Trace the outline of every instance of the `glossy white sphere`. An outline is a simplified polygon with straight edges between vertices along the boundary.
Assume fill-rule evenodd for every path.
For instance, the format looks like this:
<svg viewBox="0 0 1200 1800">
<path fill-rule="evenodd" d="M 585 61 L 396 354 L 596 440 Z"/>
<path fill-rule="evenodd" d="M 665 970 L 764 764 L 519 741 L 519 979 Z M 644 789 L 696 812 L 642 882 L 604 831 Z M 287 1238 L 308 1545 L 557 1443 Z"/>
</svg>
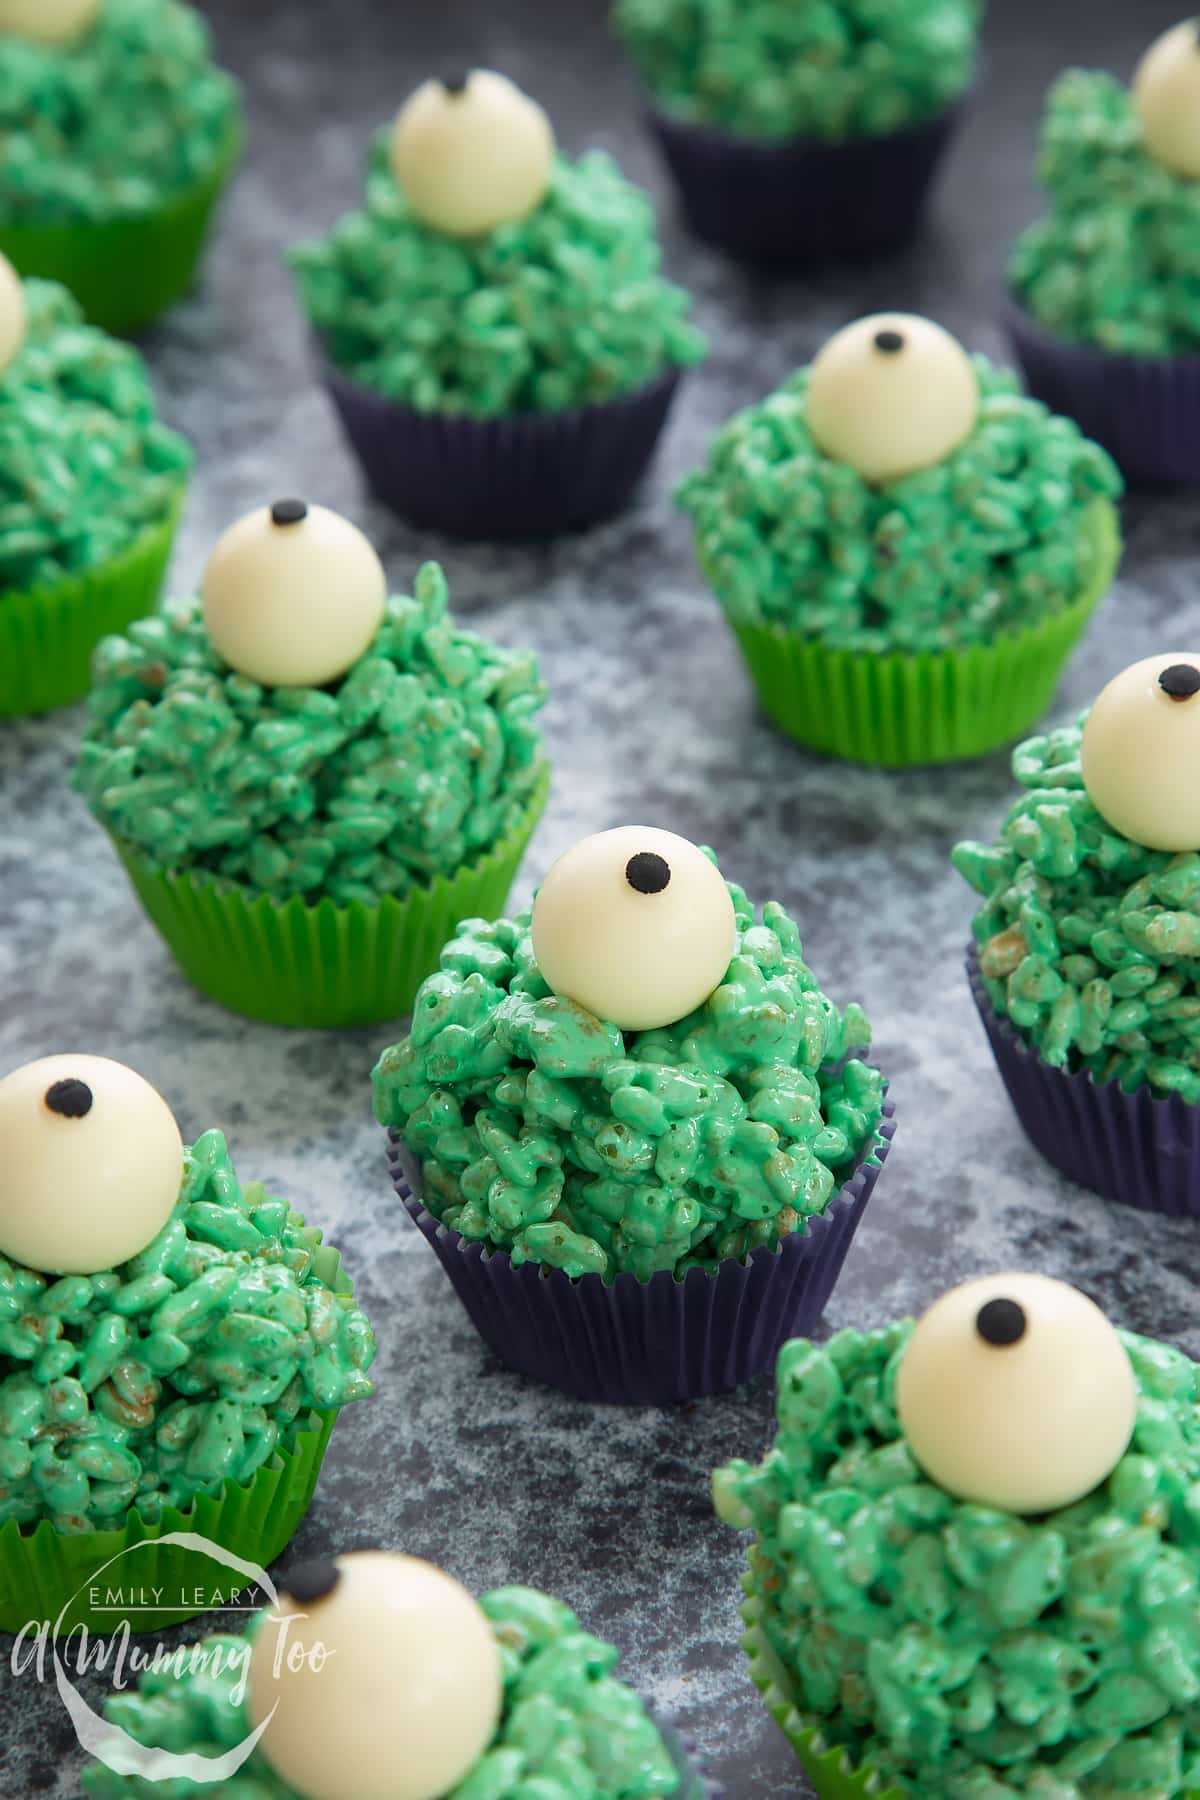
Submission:
<svg viewBox="0 0 1200 1800">
<path fill-rule="evenodd" d="M 232 669 L 267 687 L 322 686 L 342 676 L 367 651 L 386 614 L 387 582 L 380 559 L 364 534 L 348 520 L 323 507 L 285 499 L 250 512 L 225 531 L 212 551 L 202 582 L 203 616 L 213 647 Z"/>
<path fill-rule="evenodd" d="M 247 1691 L 250 1718 L 255 1726 L 270 1718 L 259 1748 L 276 1772 L 308 1800 L 440 1800 L 463 1780 L 492 1742 L 501 1712 L 502 1678 L 499 1648 L 485 1615 L 462 1585 L 424 1561 L 395 1553 L 365 1552 L 301 1566 L 254 1638 Z"/>
<path fill-rule="evenodd" d="M 1200 849 L 1200 654 L 1165 652 L 1130 665 L 1104 688 L 1091 707 L 1082 735 L 1081 758 L 1084 785 L 1094 807 L 1115 830 L 1147 848 L 1176 852 Z"/>
<path fill-rule="evenodd" d="M 703 1004 L 723 979 L 735 948 L 736 920 L 727 885 L 710 859 L 691 842 L 670 832 L 646 827 L 623 827 L 581 840 L 552 866 L 536 897 L 532 917 L 533 956 L 553 992 L 571 999 L 600 1018 L 627 1031 L 647 1030 L 677 1022 Z"/>
<path fill-rule="evenodd" d="M 855 321 L 829 339 L 811 364 L 807 394 L 807 418 L 812 437 L 825 454 L 852 467 L 870 483 L 885 483 L 941 462 L 972 433 L 979 411 L 978 381 L 968 354 L 946 330 L 929 320 L 912 314 L 881 313 Z"/>
<path fill-rule="evenodd" d="M 93 24 L 101 9 L 102 0 L 0 0 L 0 35 L 12 34 L 48 46 L 67 45 L 81 37 Z"/>
<path fill-rule="evenodd" d="M 183 1174 L 183 1146 L 177 1123 L 162 1097 L 138 1074 L 121 1064 L 90 1055 L 55 1055 L 24 1065 L 0 1081 L 0 1255 L 46 1274 L 96 1274 L 125 1263 L 147 1247 L 167 1222 L 179 1198 Z"/>
<path fill-rule="evenodd" d="M 1166 31 L 1147 49 L 1136 70 L 1133 83 L 1133 97 L 1147 154 L 1179 176 L 1192 180 L 1200 178 L 1200 26 L 1194 17 Z"/>
<path fill-rule="evenodd" d="M 481 236 L 526 216 L 539 205 L 551 181 L 555 151 L 554 133 L 545 111 L 502 74 L 477 69 L 450 84 L 436 79 L 424 82 L 404 104 L 392 130 L 391 155 L 395 177 L 418 217 L 434 229 L 455 237 Z"/>
<path fill-rule="evenodd" d="M 7 257 L 0 254 L 0 376 L 14 359 L 24 342 L 27 320 L 24 289 L 21 277 Z"/>
<path fill-rule="evenodd" d="M 1073 1504 L 1107 1479 L 1128 1447 L 1136 1418 L 1137 1388 L 1129 1358 L 1110 1322 L 1091 1300 L 1068 1284 L 1041 1275 L 1003 1274 L 964 1283 L 939 1299 L 919 1321 L 903 1353 L 897 1374 L 896 1401 L 900 1423 L 915 1460 L 932 1480 L 957 1498 L 1021 1514 L 1047 1512 Z"/>
</svg>

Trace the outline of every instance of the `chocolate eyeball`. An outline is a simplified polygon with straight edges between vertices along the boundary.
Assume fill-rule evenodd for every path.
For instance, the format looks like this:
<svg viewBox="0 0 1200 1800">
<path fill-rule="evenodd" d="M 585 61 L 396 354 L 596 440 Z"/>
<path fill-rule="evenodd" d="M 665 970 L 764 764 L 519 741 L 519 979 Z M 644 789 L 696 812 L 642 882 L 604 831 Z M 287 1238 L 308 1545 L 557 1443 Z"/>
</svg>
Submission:
<svg viewBox="0 0 1200 1800">
<path fill-rule="evenodd" d="M 1004 1274 L 967 1282 L 941 1297 L 919 1321 L 903 1353 L 897 1374 L 896 1403 L 900 1423 L 915 1460 L 932 1480 L 957 1498 L 1023 1515 L 1070 1506 L 1110 1476 L 1129 1445 L 1136 1417 L 1137 1389 L 1130 1361 L 1112 1325 L 1090 1299 L 1068 1284 L 1040 1275 Z"/>
<path fill-rule="evenodd" d="M 309 1800 L 438 1800 L 457 1787 L 490 1745 L 501 1713 L 502 1675 L 498 1645 L 480 1606 L 460 1584 L 426 1562 L 398 1553 L 364 1552 L 304 1564 L 289 1576 L 277 1610 L 266 1617 L 252 1643 L 247 1690 L 249 1711 L 254 1726 L 269 1718 L 259 1749 L 276 1772 Z"/>
<path fill-rule="evenodd" d="M 842 329 L 827 341 L 811 364 L 807 394 L 808 425 L 815 442 L 825 454 L 856 469 L 870 483 L 885 483 L 941 462 L 969 436 L 975 426 L 979 402 L 978 381 L 969 357 L 960 344 L 938 324 L 913 314 L 889 313 L 866 317 Z"/>
<path fill-rule="evenodd" d="M 0 253 L 0 375 L 9 366 L 24 342 L 26 327 L 26 312 L 24 290 L 21 278 L 9 260 Z"/>
<path fill-rule="evenodd" d="M 647 1030 L 674 1023 L 702 1005 L 724 978 L 735 947 L 736 921 L 728 888 L 712 861 L 689 841 L 670 832 L 646 827 L 623 827 L 594 835 L 576 844 L 551 867 L 536 897 L 532 915 L 532 943 L 536 962 L 551 989 L 625 1031 Z"/>
<path fill-rule="evenodd" d="M 0 1081 L 0 1255 L 39 1272 L 50 1274 L 97 1274 L 124 1263 L 146 1248 L 167 1222 L 178 1199 L 183 1177 L 183 1147 L 177 1123 L 162 1097 L 141 1076 L 119 1063 L 91 1055 L 56 1055 L 24 1065 Z"/>
<path fill-rule="evenodd" d="M 0 0 L 0 35 L 15 35 L 46 45 L 63 45 L 78 39 L 90 28 L 99 12 L 103 0 Z"/>
<path fill-rule="evenodd" d="M 232 669 L 267 687 L 321 686 L 342 676 L 368 649 L 384 617 L 388 586 L 380 559 L 363 533 L 342 516 L 322 507 L 287 498 L 243 516 L 221 536 L 211 554 L 202 582 L 203 617 L 213 646 Z"/>
<path fill-rule="evenodd" d="M 1144 147 L 1150 156 L 1176 174 L 1189 179 L 1200 179 L 1200 27 L 1194 18 L 1173 27 L 1160 36 L 1144 54 L 1135 73 L 1132 90 L 1135 109 L 1140 122 Z"/>
<path fill-rule="evenodd" d="M 1084 786 L 1096 810 L 1118 833 L 1147 848 L 1175 852 L 1200 848 L 1200 654 L 1166 652 L 1130 665 L 1103 689 L 1091 707 L 1082 733 L 1081 760 Z"/>
<path fill-rule="evenodd" d="M 526 216 L 539 205 L 551 181 L 555 150 L 553 131 L 545 111 L 504 76 L 484 69 L 424 82 L 411 96 L 396 118 L 391 141 L 391 162 L 396 179 L 418 217 L 434 229 L 457 238 L 479 236 Z"/>
</svg>

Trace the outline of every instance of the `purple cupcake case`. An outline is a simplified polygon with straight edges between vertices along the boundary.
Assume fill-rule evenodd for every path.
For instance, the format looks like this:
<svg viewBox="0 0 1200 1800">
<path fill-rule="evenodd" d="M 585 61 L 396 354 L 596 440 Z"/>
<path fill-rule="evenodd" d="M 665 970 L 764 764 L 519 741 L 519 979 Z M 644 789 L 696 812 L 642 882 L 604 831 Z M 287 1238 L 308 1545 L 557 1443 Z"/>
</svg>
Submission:
<svg viewBox="0 0 1200 1800">
<path fill-rule="evenodd" d="M 671 409 L 682 371 L 673 365 L 639 390 L 595 405 L 557 412 L 520 413 L 494 419 L 419 412 L 357 384 L 334 366 L 317 345 L 320 370 L 348 441 L 375 496 L 414 525 L 461 539 L 540 539 L 585 528 L 611 517 L 628 504 L 647 469 Z"/>
<path fill-rule="evenodd" d="M 646 1283 L 623 1271 L 607 1286 L 597 1274 L 576 1278 L 530 1263 L 515 1267 L 507 1253 L 469 1242 L 441 1224 L 420 1202 L 420 1165 L 394 1133 L 389 1133 L 388 1168 L 401 1201 L 439 1259 L 473 1324 L 494 1353 L 510 1368 L 588 1401 L 661 1406 L 732 1390 L 772 1366 L 779 1348 L 789 1337 L 811 1333 L 823 1313 L 887 1155 L 895 1128 L 893 1104 L 886 1096 L 877 1140 L 821 1214 L 813 1215 L 804 1230 L 784 1238 L 776 1250 L 760 1246 L 744 1261 L 728 1259 L 712 1274 L 692 1268 L 681 1282 L 669 1271 L 659 1271 Z"/>
<path fill-rule="evenodd" d="M 802 272 L 825 262 L 886 254 L 904 246 L 919 230 L 937 169 L 960 118 L 962 101 L 935 117 L 894 133 L 861 137 L 838 143 L 804 137 L 777 143 L 741 137 L 709 126 L 683 121 L 651 106 L 646 116 L 677 185 L 685 217 L 694 235 L 742 260 L 780 273 Z"/>
<path fill-rule="evenodd" d="M 681 1777 L 681 1783 L 674 1800 L 723 1800 L 724 1789 L 709 1776 L 694 1738 L 657 1714 L 651 1706 L 646 1708 L 660 1734 L 675 1766 Z"/>
<path fill-rule="evenodd" d="M 1004 321 L 1031 394 L 1055 411 L 1074 419 L 1084 433 L 1107 449 L 1132 485 L 1200 484 L 1200 355 L 1140 356 L 1121 354 L 1057 337 L 1008 294 L 1004 301 Z"/>
<path fill-rule="evenodd" d="M 972 994 L 1001 1076 L 1021 1126 L 1036 1149 L 1068 1178 L 1104 1197 L 1144 1210 L 1180 1217 L 1200 1217 L 1200 1110 L 1177 1095 L 1158 1097 L 1144 1084 L 1128 1093 L 1115 1081 L 1097 1082 L 1090 1072 L 1055 1068 L 1043 1060 L 991 1003 L 973 943 L 967 953 L 967 972 Z"/>
</svg>

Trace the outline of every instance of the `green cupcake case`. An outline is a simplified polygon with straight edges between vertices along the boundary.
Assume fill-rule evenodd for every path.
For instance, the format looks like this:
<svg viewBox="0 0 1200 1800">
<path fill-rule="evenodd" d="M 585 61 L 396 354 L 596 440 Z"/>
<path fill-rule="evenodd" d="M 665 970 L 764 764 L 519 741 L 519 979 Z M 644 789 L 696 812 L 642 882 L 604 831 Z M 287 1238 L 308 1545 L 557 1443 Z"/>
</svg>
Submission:
<svg viewBox="0 0 1200 1800">
<path fill-rule="evenodd" d="M 836 649 L 774 623 L 730 622 L 766 713 L 780 730 L 812 750 L 854 762 L 887 767 L 909 767 L 961 760 L 989 754 L 1026 734 L 1048 706 L 1068 658 L 1116 572 L 1122 548 L 1118 514 L 1109 500 L 1097 500 L 1086 515 L 1085 528 L 1095 545 L 1095 574 L 1089 586 L 1065 610 L 1031 627 L 958 651 L 872 654 Z"/>
<path fill-rule="evenodd" d="M 71 290 L 89 321 L 111 332 L 134 333 L 179 300 L 193 283 L 218 201 L 241 154 L 245 139 L 240 124 L 232 128 L 209 173 L 153 210 L 99 221 L 35 222 L 0 220 L 0 248 L 22 275 L 56 280 Z"/>
<path fill-rule="evenodd" d="M 154 611 L 162 589 L 184 495 L 183 483 L 166 519 L 145 529 L 123 553 L 93 568 L 29 590 L 0 593 L 0 719 L 43 713 L 83 698 L 90 688 L 92 651 L 103 636 L 122 632 L 132 621 Z"/>
<path fill-rule="evenodd" d="M 762 1624 L 762 1603 L 752 1592 L 749 1574 L 743 1574 L 742 1585 L 746 1595 L 739 1612 L 748 1629 L 739 1642 L 749 1658 L 751 1679 L 807 1774 L 819 1800 L 913 1800 L 894 1785 L 884 1788 L 877 1773 L 869 1767 L 855 1769 L 844 1749 L 826 1744 L 817 1725 L 798 1712 L 787 1675 L 767 1640 Z"/>
<path fill-rule="evenodd" d="M 132 1632 L 158 1632 L 209 1610 L 211 1599 L 195 1599 L 198 1584 L 219 1578 L 224 1589 L 249 1585 L 249 1579 L 217 1566 L 189 1547 L 159 1541 L 175 1533 L 189 1533 L 212 1541 L 245 1562 L 266 1568 L 282 1553 L 308 1511 L 337 1414 L 335 1410 L 314 1410 L 288 1450 L 276 1452 L 244 1486 L 230 1479 L 216 1492 L 201 1492 L 187 1508 L 166 1508 L 152 1524 L 132 1508 L 119 1528 L 74 1534 L 61 1532 L 47 1519 L 30 1530 L 11 1520 L 0 1526 L 0 1632 L 16 1633 L 47 1620 L 62 1635 L 79 1624 L 96 1633 L 112 1634 L 126 1619 Z M 354 1290 L 335 1247 L 317 1245 L 314 1265 L 323 1281 L 335 1294 L 350 1297 Z"/>
<path fill-rule="evenodd" d="M 235 1012 L 284 1027 L 338 1027 L 392 1020 L 408 1012 L 421 981 L 437 967 L 440 952 L 461 918 L 500 916 L 527 844 L 543 810 L 550 781 L 547 767 L 519 825 L 483 856 L 399 899 L 388 895 L 372 906 L 357 902 L 341 907 L 328 898 L 309 906 L 298 896 L 282 903 L 268 896 L 249 897 L 235 885 L 202 874 L 166 871 L 114 839 L 115 847 L 143 907 L 195 988 Z"/>
</svg>

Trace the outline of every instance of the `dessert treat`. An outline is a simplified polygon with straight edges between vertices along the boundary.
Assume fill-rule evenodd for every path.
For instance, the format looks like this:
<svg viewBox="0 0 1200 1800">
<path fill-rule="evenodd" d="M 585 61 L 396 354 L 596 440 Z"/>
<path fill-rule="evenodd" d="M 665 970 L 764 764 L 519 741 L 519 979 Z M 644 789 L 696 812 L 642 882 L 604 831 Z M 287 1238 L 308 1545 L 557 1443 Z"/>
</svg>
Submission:
<svg viewBox="0 0 1200 1800">
<path fill-rule="evenodd" d="M 549 774 L 534 716 L 545 698 L 532 653 L 503 650 L 453 623 L 443 571 L 432 562 L 419 570 L 412 596 L 391 596 L 377 555 L 358 528 L 324 508 L 285 498 L 239 519 L 215 545 L 198 595 L 169 604 L 97 648 L 89 724 L 74 782 L 111 836 L 143 906 L 196 986 L 234 1010 L 285 1025 L 341 1025 L 397 1017 L 406 1011 L 446 936 L 461 917 L 500 910 L 544 802 Z"/>
<path fill-rule="evenodd" d="M 476 70 L 422 84 L 370 147 L 364 208 L 340 219 L 326 239 L 297 246 L 289 256 L 315 337 L 323 376 L 368 481 L 380 498 L 418 525 L 463 537 L 540 537 L 589 525 L 625 505 L 645 470 L 667 417 L 681 371 L 703 355 L 705 341 L 687 318 L 689 295 L 662 278 L 652 203 L 599 151 L 572 160 L 558 151 L 545 112 L 499 73 Z"/>
<path fill-rule="evenodd" d="M 744 0 L 733 17 L 726 0 L 616 0 L 613 18 L 647 91 L 648 118 L 676 182 L 687 221 L 698 236 L 751 263 L 798 271 L 832 258 L 886 253 L 909 241 L 921 223 L 932 182 L 974 76 L 981 8 L 976 0 L 911 0 L 882 6 L 871 0 L 834 0 L 798 7 L 793 0 Z"/>
<path fill-rule="evenodd" d="M 614 1677 L 617 1650 L 588 1634 L 563 1602 L 527 1587 L 504 1587 L 475 1600 L 457 1581 L 414 1556 L 374 1551 L 316 1559 L 292 1568 L 274 1606 L 253 1617 L 243 1638 L 225 1633 L 201 1641 L 210 1665 L 200 1677 L 169 1663 L 106 1704 L 108 1721 L 137 1745 L 216 1760 L 264 1724 L 263 1734 L 234 1777 L 239 1800 L 581 1800 L 704 1800 L 710 1790 L 674 1734 L 653 1722 L 637 1695 Z M 91 1800 L 151 1800 L 161 1790 L 153 1779 L 93 1763 L 82 1783 Z M 200 1800 L 214 1791 L 210 1783 L 177 1775 L 170 1780 L 171 1800 Z"/>
<path fill-rule="evenodd" d="M 45 711 L 79 698 L 88 688 L 90 655 L 98 639 L 155 606 L 162 583 L 192 458 L 186 441 L 156 421 L 150 377 L 138 353 L 83 322 L 74 299 L 59 285 L 35 280 L 24 283 L 0 254 L 0 659 L 0 718 Z"/>
<path fill-rule="evenodd" d="M 129 1604 L 131 1630 L 153 1630 L 205 1608 L 173 1603 L 197 1586 L 196 1564 L 185 1547 L 158 1541 L 171 1532 L 192 1532 L 264 1566 L 279 1554 L 307 1511 L 337 1409 L 370 1393 L 374 1338 L 333 1250 L 281 1200 L 237 1179 L 222 1132 L 210 1129 L 186 1149 L 167 1103 L 135 1072 L 101 1057 L 65 1053 L 29 1064 L 0 1080 L 0 1631 L 59 1616 L 111 1632 L 122 1621 L 93 1598 L 97 1571 L 135 1545 L 115 1605 Z M 135 1594 L 158 1589 L 161 1613 L 139 1609 Z"/>
<path fill-rule="evenodd" d="M 915 315 L 887 312 L 845 326 L 777 392 L 734 416 L 716 435 L 705 466 L 682 482 L 677 500 L 693 521 L 697 558 L 740 647 L 765 711 L 780 728 L 813 750 L 890 767 L 941 762 L 984 754 L 1020 735 L 1048 704 L 1063 665 L 1115 571 L 1121 545 L 1114 501 L 1122 482 L 1110 458 L 1071 423 L 1021 395 L 1011 374 L 965 352 L 945 330 Z"/>
<path fill-rule="evenodd" d="M 707 853 L 669 832 L 640 827 L 607 831 L 574 846 L 548 873 L 531 910 L 511 920 L 464 920 L 415 999 L 411 1033 L 383 1054 L 373 1074 L 377 1118 L 391 1132 L 393 1177 L 407 1210 L 436 1252 L 478 1332 L 508 1366 L 588 1399 L 652 1405 L 728 1389 L 760 1372 L 798 1321 L 813 1326 L 828 1300 L 894 1130 L 882 1075 L 855 1054 L 869 1043 L 869 1026 L 857 1005 L 838 1011 L 803 960 L 797 924 L 773 901 L 758 920 L 743 891 L 720 879 Z"/>
<path fill-rule="evenodd" d="M 52 278 L 70 288 L 90 321 L 116 332 L 138 329 L 181 297 L 192 284 L 214 209 L 241 150 L 240 111 L 235 83 L 213 64 L 210 33 L 197 8 L 171 0 L 0 0 L 0 248 L 24 274 Z"/>
<path fill-rule="evenodd" d="M 842 1331 L 827 1343 L 789 1342 L 778 1359 L 776 1444 L 757 1466 L 738 1460 L 717 1472 L 713 1488 L 720 1517 L 755 1534 L 743 1583 L 751 1675 L 823 1800 L 885 1792 L 899 1800 L 963 1800 L 963 1796 L 1061 1796 L 1063 1800 L 1186 1800 L 1196 1789 L 1196 1604 L 1200 1551 L 1188 1501 L 1200 1472 L 1196 1365 L 1176 1348 L 1115 1329 L 1075 1288 L 1035 1275 L 1001 1274 L 959 1286 L 923 1316 L 866 1332 Z"/>
<path fill-rule="evenodd" d="M 1067 70 L 1050 89 L 1041 131 L 1037 174 L 1047 194 L 1047 214 L 1020 235 L 1010 256 L 1008 326 L 1032 392 L 1071 417 L 1113 454 L 1132 483 L 1146 484 L 1200 481 L 1200 302 L 1193 277 L 1200 234 L 1200 71 L 1196 20 L 1188 20 L 1161 36 L 1146 52 L 1129 86 L 1105 71 Z"/>
<path fill-rule="evenodd" d="M 1113 680 L 1079 721 L 1017 746 L 1012 767 L 1021 789 L 993 844 L 965 841 L 953 850 L 954 866 L 982 898 L 967 964 L 972 991 L 1018 1119 L 1036 1147 L 1065 1174 L 1109 1198 L 1160 1211 L 1194 1215 L 1200 1207 L 1200 819 L 1192 770 L 1200 729 L 1200 655 L 1166 652 L 1134 664 Z"/>
</svg>

